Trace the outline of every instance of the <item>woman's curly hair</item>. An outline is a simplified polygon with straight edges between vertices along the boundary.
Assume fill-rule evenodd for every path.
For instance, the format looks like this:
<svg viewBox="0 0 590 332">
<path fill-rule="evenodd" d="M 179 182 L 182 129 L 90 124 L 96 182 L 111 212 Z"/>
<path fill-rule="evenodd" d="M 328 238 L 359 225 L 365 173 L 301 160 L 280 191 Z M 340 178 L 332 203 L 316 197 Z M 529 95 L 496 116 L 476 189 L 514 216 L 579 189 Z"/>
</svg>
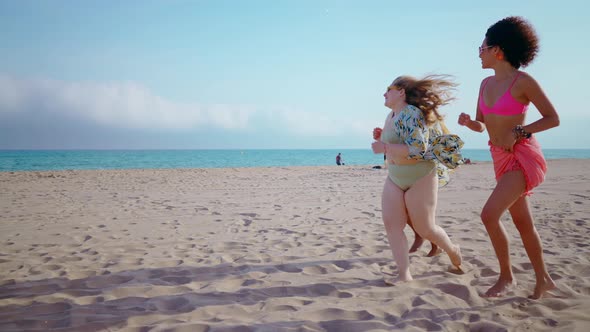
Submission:
<svg viewBox="0 0 590 332">
<path fill-rule="evenodd" d="M 405 89 L 406 101 L 408 104 L 413 105 L 421 109 L 426 120 L 427 125 L 431 125 L 437 121 L 442 121 L 443 117 L 438 113 L 438 108 L 449 103 L 455 99 L 452 95 L 452 93 L 458 85 L 452 79 L 453 77 L 449 75 L 428 75 L 421 79 L 417 79 L 410 76 L 400 76 L 394 80 L 393 85 Z"/>
<path fill-rule="evenodd" d="M 490 26 L 485 34 L 487 46 L 497 46 L 502 50 L 507 61 L 515 68 L 525 67 L 533 61 L 539 50 L 539 41 L 536 33 L 533 27 L 528 21 L 521 17 L 515 16 L 511 16 L 503 19 Z"/>
</svg>

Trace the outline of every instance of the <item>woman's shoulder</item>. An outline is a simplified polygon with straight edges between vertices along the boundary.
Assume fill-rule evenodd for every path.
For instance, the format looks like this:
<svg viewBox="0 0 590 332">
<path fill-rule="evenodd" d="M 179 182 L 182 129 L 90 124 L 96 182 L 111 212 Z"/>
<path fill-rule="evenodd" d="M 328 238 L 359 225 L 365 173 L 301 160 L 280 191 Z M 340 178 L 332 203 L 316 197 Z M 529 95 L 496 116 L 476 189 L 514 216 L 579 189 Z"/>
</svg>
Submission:
<svg viewBox="0 0 590 332">
<path fill-rule="evenodd" d="M 529 81 L 527 82 L 535 81 L 533 77 L 529 74 L 523 71 L 518 70 L 517 77 L 514 83 L 519 83 L 523 81 Z M 486 83 L 488 81 L 495 76 L 494 75 L 488 76 L 481 80 L 480 87 L 483 87 Z"/>
<path fill-rule="evenodd" d="M 482 81 L 480 83 L 480 88 L 481 88 L 494 76 L 492 75 L 490 76 L 488 76 L 482 79 Z"/>
<path fill-rule="evenodd" d="M 410 115 L 415 115 L 422 114 L 422 111 L 418 107 L 414 105 L 408 104 L 402 111 L 401 113 L 404 113 Z"/>
<path fill-rule="evenodd" d="M 537 81 L 529 74 L 523 71 L 518 71 L 518 77 L 515 83 L 521 83 L 529 84 Z"/>
<path fill-rule="evenodd" d="M 539 84 L 534 78 L 534 77 L 527 73 L 519 70 L 519 75 L 515 81 L 513 85 L 514 85 L 513 91 L 516 96 L 521 94 L 528 95 L 536 92 L 542 89 Z"/>
<path fill-rule="evenodd" d="M 407 118 L 421 118 L 425 117 L 421 109 L 414 105 L 409 104 L 408 106 L 407 106 L 402 110 L 400 115 L 402 115 Z"/>
</svg>

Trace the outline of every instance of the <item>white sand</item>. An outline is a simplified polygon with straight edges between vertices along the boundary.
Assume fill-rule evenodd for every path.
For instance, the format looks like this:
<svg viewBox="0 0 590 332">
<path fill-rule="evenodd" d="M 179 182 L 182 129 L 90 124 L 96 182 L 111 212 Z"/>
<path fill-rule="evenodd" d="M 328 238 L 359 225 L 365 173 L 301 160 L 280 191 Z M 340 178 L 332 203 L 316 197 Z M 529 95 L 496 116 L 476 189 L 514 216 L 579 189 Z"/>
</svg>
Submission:
<svg viewBox="0 0 590 332">
<path fill-rule="evenodd" d="M 381 222 L 380 195 L 386 172 L 366 166 L 169 170 L 83 171 L 0 173 L 0 331 L 389 331 L 393 330 L 512 331 L 590 331 L 590 181 L 590 160 L 551 160 L 546 182 L 535 190 L 530 202 L 544 246 L 547 265 L 559 288 L 541 300 L 528 300 L 534 285 L 534 274 L 516 230 L 507 214 L 503 219 L 510 235 L 513 264 L 519 286 L 501 299 L 487 299 L 480 296 L 497 278 L 498 264 L 478 213 L 495 185 L 491 163 L 462 166 L 439 195 L 438 222 L 461 247 L 466 275 L 448 273 L 450 262 L 445 254 L 427 258 L 428 244 L 410 257 L 415 281 L 388 287 L 383 280 L 397 273 Z M 408 228 L 409 241 L 414 239 Z"/>
</svg>

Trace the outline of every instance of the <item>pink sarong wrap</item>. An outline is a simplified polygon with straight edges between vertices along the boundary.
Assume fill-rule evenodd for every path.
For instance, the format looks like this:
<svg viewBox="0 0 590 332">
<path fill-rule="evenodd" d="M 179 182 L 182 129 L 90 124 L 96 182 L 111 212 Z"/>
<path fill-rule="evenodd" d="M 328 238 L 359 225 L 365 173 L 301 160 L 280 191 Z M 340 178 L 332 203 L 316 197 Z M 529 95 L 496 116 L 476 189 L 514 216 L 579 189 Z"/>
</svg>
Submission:
<svg viewBox="0 0 590 332">
<path fill-rule="evenodd" d="M 496 179 L 498 181 L 505 173 L 510 171 L 521 170 L 524 175 L 526 183 L 526 188 L 523 196 L 527 196 L 532 194 L 531 190 L 539 185 L 543 182 L 547 170 L 546 163 L 540 146 L 534 136 L 528 139 L 523 139 L 515 143 L 512 153 L 503 149 L 505 148 L 492 145 L 491 142 L 488 143 L 493 161 Z"/>
</svg>

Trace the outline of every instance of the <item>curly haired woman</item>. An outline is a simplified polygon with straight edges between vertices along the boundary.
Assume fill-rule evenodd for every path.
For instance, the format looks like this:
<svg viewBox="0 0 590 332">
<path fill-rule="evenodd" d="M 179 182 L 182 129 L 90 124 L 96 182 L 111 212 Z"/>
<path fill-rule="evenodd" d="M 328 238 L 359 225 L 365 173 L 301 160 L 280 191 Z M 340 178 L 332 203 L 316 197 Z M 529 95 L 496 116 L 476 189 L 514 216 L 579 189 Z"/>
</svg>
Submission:
<svg viewBox="0 0 590 332">
<path fill-rule="evenodd" d="M 499 280 L 484 294 L 489 297 L 501 296 L 516 283 L 511 265 L 508 240 L 505 229 L 499 220 L 507 209 L 521 237 L 527 254 L 535 271 L 536 283 L 531 298 L 538 299 L 547 291 L 556 287 L 545 266 L 541 240 L 535 227 L 527 196 L 531 194 L 531 190 L 543 181 L 546 171 L 546 164 L 539 144 L 532 134 L 546 130 L 559 125 L 558 114 L 538 83 L 528 74 L 519 70 L 533 61 L 539 49 L 537 36 L 531 24 L 521 17 L 507 17 L 493 24 L 487 31 L 479 52 L 483 69 L 494 69 L 494 75 L 486 78 L 481 82 L 475 120 L 463 112 L 459 117 L 459 124 L 477 132 L 482 132 L 487 129 L 497 184 L 482 210 L 481 217 L 490 238 L 500 265 Z M 525 126 L 525 117 L 530 102 L 538 109 L 542 118 Z"/>
</svg>

